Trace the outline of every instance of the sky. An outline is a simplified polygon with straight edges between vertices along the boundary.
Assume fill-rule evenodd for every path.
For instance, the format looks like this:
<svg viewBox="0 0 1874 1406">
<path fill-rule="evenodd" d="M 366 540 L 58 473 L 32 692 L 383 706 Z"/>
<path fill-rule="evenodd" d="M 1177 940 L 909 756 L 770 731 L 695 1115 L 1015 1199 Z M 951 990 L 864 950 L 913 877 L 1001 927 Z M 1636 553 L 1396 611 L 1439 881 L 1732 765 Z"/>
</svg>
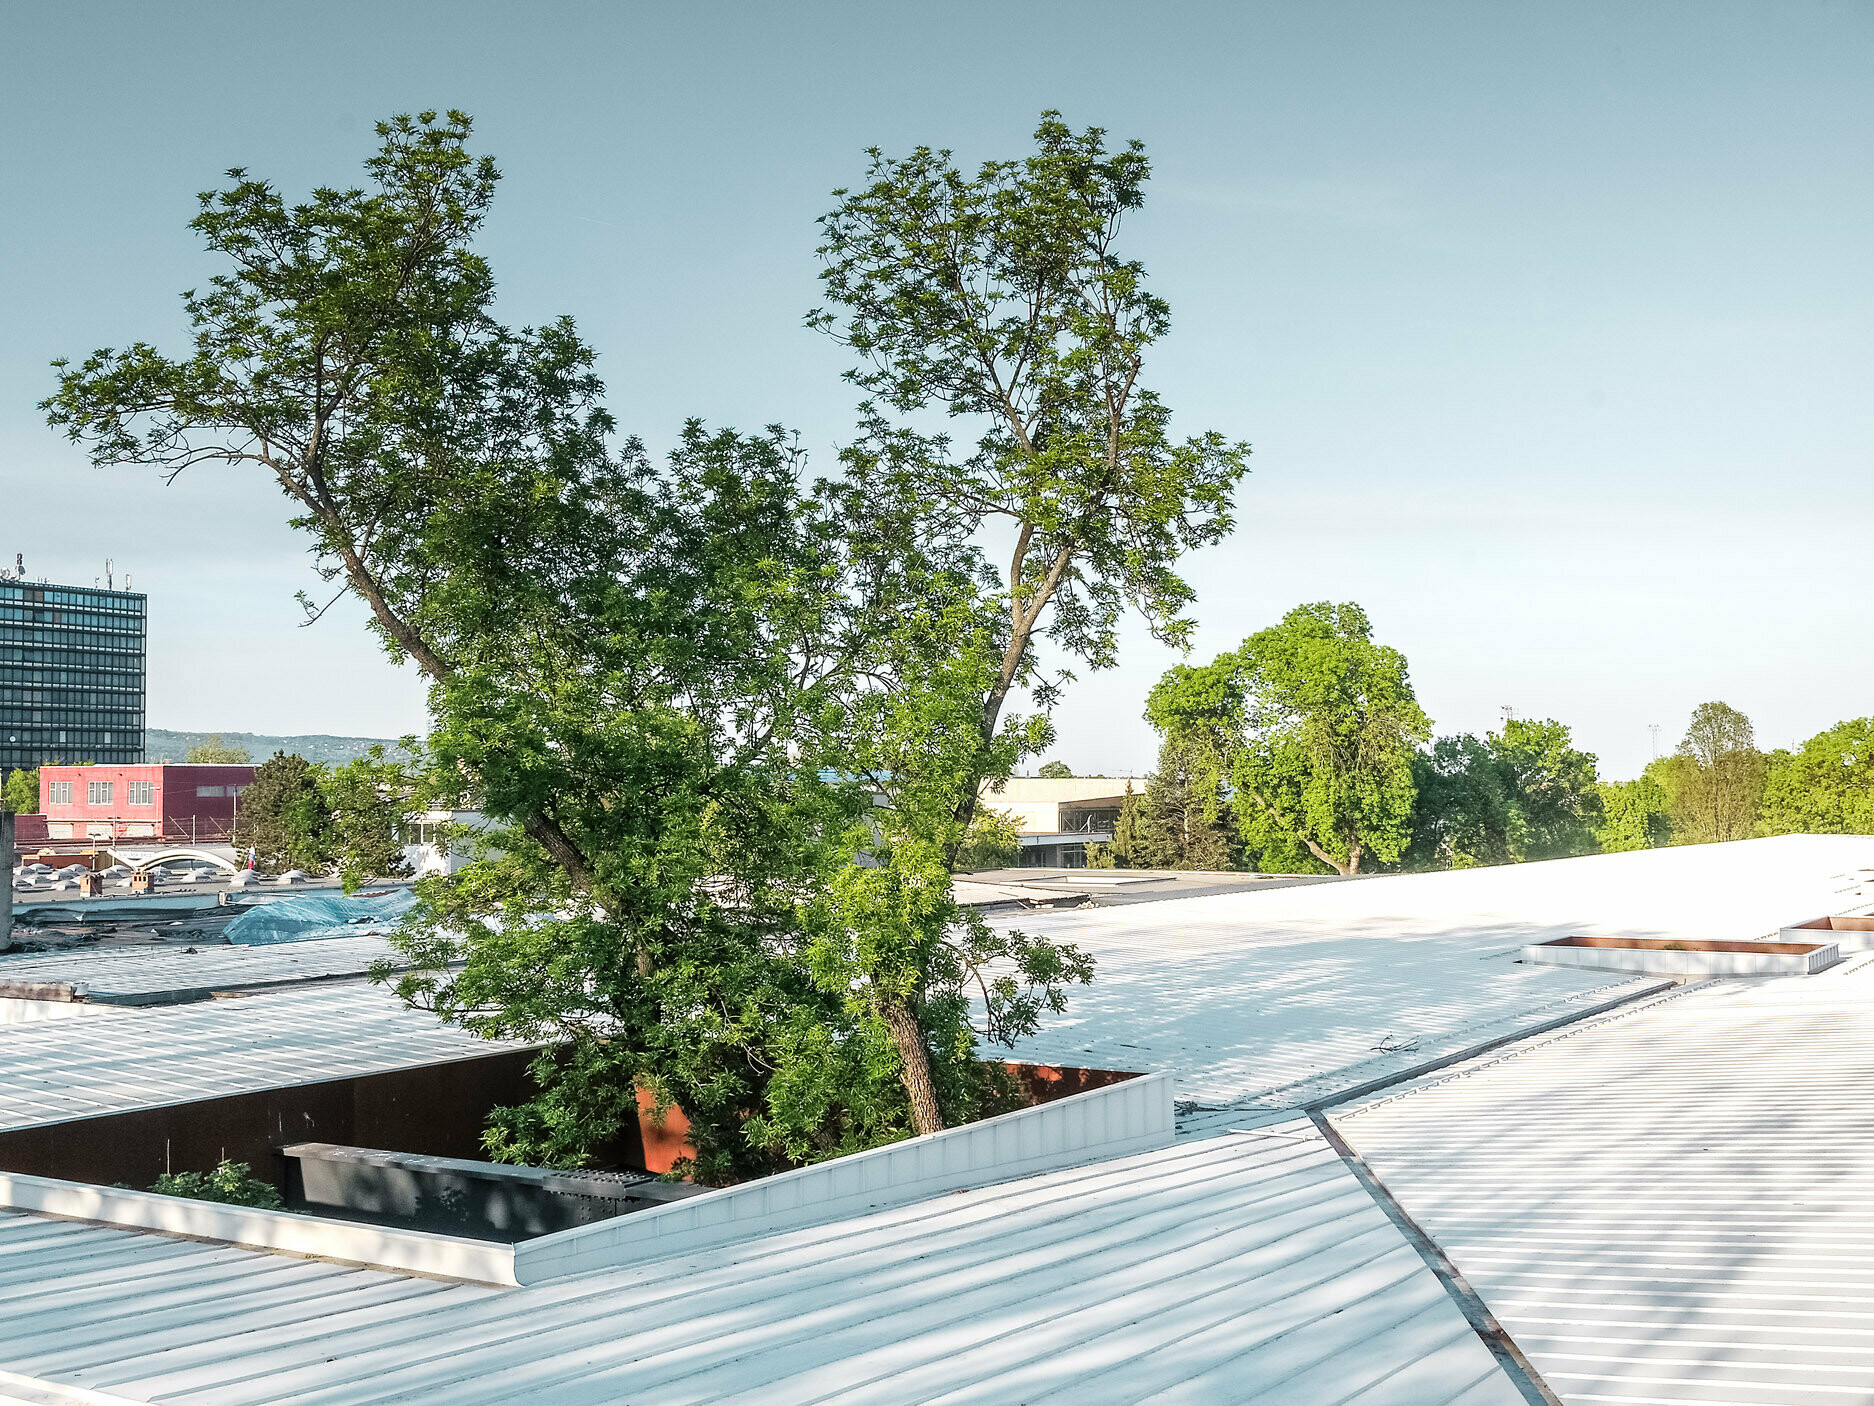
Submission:
<svg viewBox="0 0 1874 1406">
<path fill-rule="evenodd" d="M 1818 4 L 897 4 L 169 4 L 0 5 L 0 562 L 23 552 L 31 576 L 86 584 L 110 569 L 150 596 L 151 727 L 388 736 L 423 729 L 422 681 L 387 661 L 350 608 L 302 629 L 294 592 L 319 586 L 282 495 L 248 470 L 194 470 L 167 488 L 145 470 L 96 471 L 42 421 L 52 359 L 139 339 L 181 350 L 180 293 L 215 271 L 187 226 L 196 195 L 238 164 L 294 193 L 357 180 L 380 117 L 427 108 L 466 108 L 505 176 L 483 239 L 511 324 L 571 314 L 594 346 L 621 427 L 667 447 L 684 420 L 795 427 L 821 469 L 853 433 L 843 351 L 802 324 L 817 295 L 814 219 L 863 172 L 865 147 L 950 146 L 964 162 L 1022 155 L 1042 109 L 1146 143 L 1154 179 L 1125 239 L 1174 313 L 1146 371 L 1184 435 L 1213 429 L 1255 445 L 1232 538 L 1189 559 L 1201 662 L 1309 600 L 1357 600 L 1405 657 L 1439 733 L 1493 729 L 1504 713 L 1561 719 L 1616 778 L 1672 747 L 1697 703 L 1721 698 L 1753 717 L 1762 746 L 1788 746 L 1841 719 L 1874 713 L 1869 537 L 1874 491 L 1874 5 Z M 1133 625 L 1114 671 L 1080 679 L 1057 710 L 1058 756 L 1079 772 L 1146 772 L 1156 753 L 1142 699 L 1176 655 Z"/>
</svg>

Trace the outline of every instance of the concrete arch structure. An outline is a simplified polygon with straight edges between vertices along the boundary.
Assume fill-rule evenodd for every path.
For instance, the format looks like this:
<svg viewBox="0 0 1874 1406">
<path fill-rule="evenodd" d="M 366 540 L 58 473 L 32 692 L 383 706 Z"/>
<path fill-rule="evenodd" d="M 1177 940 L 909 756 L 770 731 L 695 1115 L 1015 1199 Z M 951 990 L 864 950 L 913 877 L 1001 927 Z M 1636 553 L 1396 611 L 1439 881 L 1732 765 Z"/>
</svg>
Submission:
<svg viewBox="0 0 1874 1406">
<path fill-rule="evenodd" d="M 168 862 L 187 861 L 211 865 L 229 874 L 238 873 L 242 867 L 232 846 L 210 845 L 135 846 L 115 845 L 107 849 L 114 858 L 140 872 Z"/>
</svg>

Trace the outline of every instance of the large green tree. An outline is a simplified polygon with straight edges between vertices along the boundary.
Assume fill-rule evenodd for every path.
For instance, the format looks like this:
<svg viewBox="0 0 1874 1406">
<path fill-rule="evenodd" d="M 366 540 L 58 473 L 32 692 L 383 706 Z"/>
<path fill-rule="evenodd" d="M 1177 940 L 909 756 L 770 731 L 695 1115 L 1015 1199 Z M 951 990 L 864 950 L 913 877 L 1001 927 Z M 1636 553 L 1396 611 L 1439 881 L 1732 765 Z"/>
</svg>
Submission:
<svg viewBox="0 0 1874 1406">
<path fill-rule="evenodd" d="M 1051 112 L 1043 115 L 1031 154 L 963 170 L 949 152 L 920 147 L 899 158 L 874 149 L 863 186 L 837 192 L 838 205 L 821 219 L 824 307 L 808 320 L 859 354 L 849 378 L 866 392 L 860 435 L 842 456 L 848 481 L 865 497 L 917 506 L 905 529 L 919 554 L 936 564 L 935 577 L 968 581 L 988 611 L 969 633 L 967 681 L 975 700 L 964 731 L 946 716 L 943 746 L 904 756 L 921 799 L 900 813 L 919 820 L 947 868 L 967 832 L 983 782 L 999 780 L 1050 739 L 1044 721 L 1005 714 L 1011 696 L 1024 688 L 1044 715 L 1074 667 L 1104 668 L 1116 661 L 1119 617 L 1130 602 L 1161 640 L 1187 642 L 1192 591 L 1177 571 L 1180 555 L 1229 533 L 1233 490 L 1245 470 L 1248 448 L 1213 431 L 1180 438 L 1146 374 L 1148 352 L 1170 327 L 1169 305 L 1148 287 L 1143 265 L 1122 253 L 1124 220 L 1142 206 L 1150 166 L 1138 142 L 1110 151 L 1099 128 L 1075 132 Z M 890 1013 L 920 1132 L 935 1127 L 931 1050 L 905 1038 L 917 1022 Z M 926 1000 L 924 979 L 910 967 L 896 984 L 909 1011 Z M 1046 639 L 1064 666 L 1044 671 L 1037 646 Z M 946 417 L 959 434 L 929 432 L 932 411 Z M 984 542 L 999 566 L 992 575 L 980 570 Z"/>
<path fill-rule="evenodd" d="M 0 807 L 21 814 L 38 814 L 40 807 L 39 773 L 37 768 L 27 769 L 14 769 L 6 777 L 3 796 L 0 796 Z"/>
<path fill-rule="evenodd" d="M 1757 833 L 1874 834 L 1874 717 L 1844 721 L 1810 738 L 1796 752 L 1772 752 L 1768 759 Z"/>
<path fill-rule="evenodd" d="M 1263 868 L 1294 867 L 1301 848 L 1319 864 L 1344 875 L 1358 874 L 1365 860 L 1397 861 L 1409 841 L 1415 794 L 1412 765 L 1416 746 L 1429 738 L 1429 724 L 1413 693 L 1403 654 L 1373 641 L 1370 621 L 1358 605 L 1321 602 L 1295 607 L 1279 624 L 1252 635 L 1240 649 L 1200 668 L 1181 666 L 1168 673 L 1148 699 L 1148 715 L 1167 734 L 1195 730 L 1215 739 L 1228 761 L 1245 843 Z"/>
<path fill-rule="evenodd" d="M 430 794 L 482 810 L 496 823 L 479 858 L 457 875 L 423 881 L 397 985 L 404 997 L 481 1033 L 540 1041 L 536 1099 L 498 1113 L 487 1140 L 498 1157 L 558 1164 L 602 1160 L 646 1094 L 689 1115 L 698 1179 L 722 1181 L 973 1115 L 994 1092 L 957 1073 L 975 1036 L 963 985 L 980 972 L 986 1034 L 1005 1037 L 1052 1003 L 1077 968 L 1053 949 L 982 929 L 942 902 L 892 906 L 860 877 L 873 793 L 839 749 L 870 687 L 941 711 L 950 682 L 931 675 L 950 595 L 972 612 L 980 574 L 961 533 L 907 528 L 929 505 L 883 481 L 811 486 L 785 432 L 742 435 L 692 422 L 663 459 L 616 435 L 588 349 L 568 319 L 517 331 L 494 318 L 492 272 L 472 245 L 497 183 L 492 161 L 470 154 L 466 116 L 396 118 L 358 189 L 321 189 L 297 204 L 239 170 L 193 222 L 224 269 L 185 302 L 195 346 L 179 359 L 140 343 L 65 367 L 47 414 L 104 465 L 155 464 L 169 477 L 210 461 L 268 473 L 295 504 L 328 581 L 361 599 L 386 650 L 430 678 Z M 907 807 L 904 816 L 952 818 L 883 866 L 921 894 L 931 848 L 943 858 L 963 840 L 954 771 L 934 768 L 944 804 Z M 980 746 L 982 648 L 971 646 L 968 750 Z M 870 946 L 873 908 L 882 904 L 899 926 Z M 925 589 L 924 557 L 942 549 L 950 560 Z M 996 767 L 1032 729 L 997 736 Z"/>
<path fill-rule="evenodd" d="M 253 780 L 242 792 L 233 835 L 234 846 L 241 851 L 253 848 L 260 867 L 274 872 L 295 869 L 322 874 L 332 859 L 332 824 L 319 769 L 299 755 L 276 752 L 274 757 L 256 767 Z"/>
<path fill-rule="evenodd" d="M 1669 844 L 1672 838 L 1669 795 L 1651 768 L 1632 781 L 1603 783 L 1600 788 L 1602 818 L 1595 836 L 1603 852 L 1612 853 L 1659 847 Z"/>
<path fill-rule="evenodd" d="M 1699 843 L 1747 838 L 1755 826 L 1764 788 L 1766 760 L 1756 745 L 1750 718 L 1721 701 L 1703 703 L 1695 710 L 1675 756 L 1648 769 L 1666 789 L 1675 843 Z"/>
<path fill-rule="evenodd" d="M 1133 833 L 1126 847 L 1131 866 L 1155 869 L 1218 871 L 1239 867 L 1234 817 L 1227 798 L 1221 757 L 1197 735 L 1175 733 L 1162 740 L 1156 768 L 1136 804 Z"/>
<path fill-rule="evenodd" d="M 1407 863 L 1414 867 L 1462 867 L 1592 854 L 1600 848 L 1596 832 L 1602 820 L 1602 798 L 1598 786 L 1596 757 L 1574 747 L 1570 730 L 1558 721 L 1509 718 L 1502 729 L 1480 740 L 1469 734 L 1440 739 L 1416 759 L 1414 771 L 1417 798 Z"/>
<path fill-rule="evenodd" d="M 407 876 L 410 870 L 404 855 L 404 839 L 412 817 L 421 806 L 418 782 L 406 764 L 387 760 L 384 747 L 377 743 L 363 756 L 323 770 L 319 783 L 330 818 L 329 858 L 350 893 L 369 879 Z"/>
</svg>

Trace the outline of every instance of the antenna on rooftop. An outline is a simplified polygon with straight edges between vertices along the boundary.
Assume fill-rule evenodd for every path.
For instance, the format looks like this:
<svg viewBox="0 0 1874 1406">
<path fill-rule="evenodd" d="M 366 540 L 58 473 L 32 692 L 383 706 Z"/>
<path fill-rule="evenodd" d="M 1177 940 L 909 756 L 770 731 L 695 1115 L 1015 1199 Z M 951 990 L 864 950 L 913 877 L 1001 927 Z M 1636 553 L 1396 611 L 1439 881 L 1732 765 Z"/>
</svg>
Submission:
<svg viewBox="0 0 1874 1406">
<path fill-rule="evenodd" d="M 114 589 L 114 575 L 113 571 L 114 565 L 113 559 L 107 558 L 106 563 L 106 581 L 107 589 Z"/>
</svg>

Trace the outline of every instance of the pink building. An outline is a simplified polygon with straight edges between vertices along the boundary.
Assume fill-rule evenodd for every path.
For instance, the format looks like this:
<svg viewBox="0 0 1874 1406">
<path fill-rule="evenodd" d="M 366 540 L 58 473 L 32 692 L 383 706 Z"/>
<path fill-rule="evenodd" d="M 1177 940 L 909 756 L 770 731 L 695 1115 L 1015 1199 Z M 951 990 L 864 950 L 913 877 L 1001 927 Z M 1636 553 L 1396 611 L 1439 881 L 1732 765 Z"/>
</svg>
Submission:
<svg viewBox="0 0 1874 1406">
<path fill-rule="evenodd" d="M 251 783 L 255 768 L 251 765 L 187 764 L 116 764 L 84 766 L 45 765 L 40 768 L 40 809 L 46 819 L 49 840 L 65 840 L 146 838 L 172 840 L 226 841 L 231 835 L 240 793 Z"/>
</svg>

